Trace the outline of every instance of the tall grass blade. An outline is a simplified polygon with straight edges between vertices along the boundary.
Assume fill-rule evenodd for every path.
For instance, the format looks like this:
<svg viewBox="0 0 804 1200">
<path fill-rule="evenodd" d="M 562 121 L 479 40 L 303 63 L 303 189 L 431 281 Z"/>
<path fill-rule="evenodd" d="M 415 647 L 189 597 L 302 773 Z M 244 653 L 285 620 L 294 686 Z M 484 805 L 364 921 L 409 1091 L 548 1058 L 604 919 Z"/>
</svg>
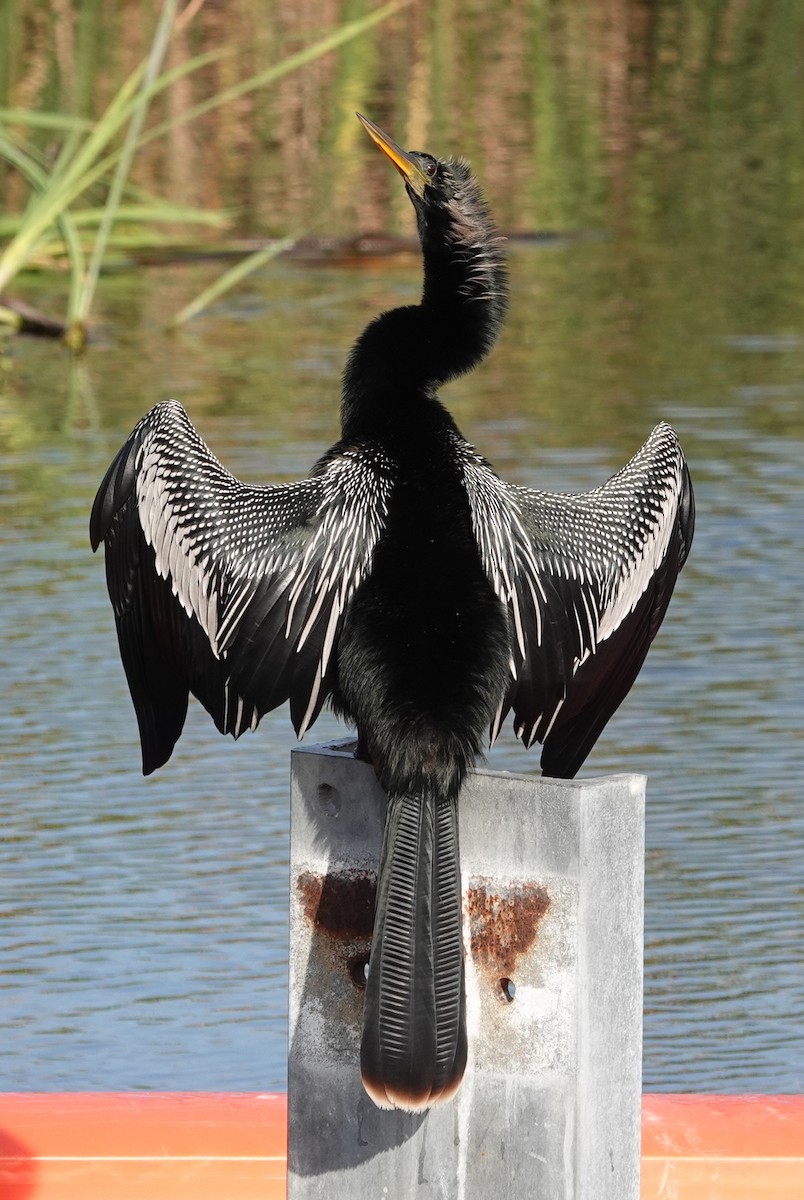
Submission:
<svg viewBox="0 0 804 1200">
<path fill-rule="evenodd" d="M 283 252 L 293 247 L 298 239 L 294 237 L 286 237 L 249 255 L 225 272 L 210 285 L 199 293 L 196 298 L 181 309 L 168 324 L 168 328 L 175 328 L 187 322 L 254 271 Z"/>
<path fill-rule="evenodd" d="M 0 133 L 0 154 L 9 161 L 30 184 L 34 192 L 44 193 L 48 186 L 48 176 L 31 155 L 25 152 Z M 81 277 L 84 265 L 84 254 L 73 222 L 67 212 L 61 212 L 56 218 L 54 223 L 61 233 L 71 266 L 71 288 L 75 285 L 75 281 Z M 4 286 L 0 277 L 0 289 Z M 15 268 L 11 274 L 16 274 Z"/>
<path fill-rule="evenodd" d="M 148 130 L 140 140 L 140 147 L 181 125 L 255 90 L 277 81 L 284 76 L 309 64 L 352 39 L 357 37 L 411 4 L 414 0 L 393 0 L 374 12 L 339 27 L 318 41 L 243 81 L 224 89 L 213 96 L 192 106 Z"/>
<path fill-rule="evenodd" d="M 149 55 L 129 74 L 97 122 L 91 123 L 57 114 L 22 113 L 12 108 L 1 108 L 0 115 L 7 121 L 64 131 L 65 140 L 55 164 L 48 174 L 33 156 L 0 135 L 0 154 L 21 170 L 32 186 L 32 196 L 19 226 L 0 256 L 0 292 L 26 263 L 51 229 L 57 228 L 63 237 L 72 268 L 69 314 L 78 331 L 74 344 L 81 344 L 80 328 L 88 315 L 104 253 L 110 242 L 115 215 L 119 214 L 134 152 L 170 130 L 305 66 L 372 28 L 410 4 L 413 0 L 392 0 L 368 15 L 352 20 L 300 51 L 143 132 L 145 114 L 150 101 L 172 83 L 231 52 L 226 49 L 206 52 L 159 74 L 171 31 L 175 27 L 177 0 L 164 0 Z M 83 251 L 67 208 L 113 170 L 113 177 L 88 272 L 85 277 Z M 286 239 L 240 262 L 173 319 L 175 325 L 187 319 L 293 241 Z M 111 143 L 128 124 L 122 146 L 110 150 Z"/>
<path fill-rule="evenodd" d="M 6 247 L 0 259 L 0 292 L 24 265 L 45 233 L 76 198 L 106 176 L 119 160 L 122 153 L 120 149 L 99 160 L 112 140 L 132 114 L 136 105 L 157 94 L 177 79 L 218 59 L 228 51 L 216 50 L 199 55 L 165 74 L 137 96 L 147 65 L 147 60 L 139 64 L 124 82 L 88 137 L 76 148 L 69 146 L 69 153 L 62 153 L 48 180 L 48 186 L 31 204 L 26 212 L 24 225 Z M 143 144 L 143 137 L 137 137 L 136 146 Z"/>
<path fill-rule="evenodd" d="M 128 127 L 120 156 L 105 204 L 94 247 L 75 307 L 68 315 L 69 324 L 77 322 L 82 324 L 86 321 L 96 289 L 104 254 L 123 193 L 148 108 L 148 90 L 159 74 L 169 41 L 177 8 L 177 0 L 164 1 L 144 72 L 140 100 L 135 106 Z"/>
<path fill-rule="evenodd" d="M 63 131 L 73 129 L 88 133 L 93 127 L 93 122 L 88 119 L 60 113 L 27 110 L 0 106 L 0 122 L 6 125 L 21 125 L 35 128 L 59 130 Z"/>
</svg>

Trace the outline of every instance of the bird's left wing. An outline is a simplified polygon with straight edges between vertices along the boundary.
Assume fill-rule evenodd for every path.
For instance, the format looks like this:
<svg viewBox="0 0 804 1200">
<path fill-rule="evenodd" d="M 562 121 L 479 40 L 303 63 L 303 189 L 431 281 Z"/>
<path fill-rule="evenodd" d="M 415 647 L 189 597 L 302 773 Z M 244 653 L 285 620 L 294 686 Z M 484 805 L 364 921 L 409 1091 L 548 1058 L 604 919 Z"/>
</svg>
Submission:
<svg viewBox="0 0 804 1200">
<path fill-rule="evenodd" d="M 492 741 L 509 709 L 514 711 L 516 733 L 526 745 L 543 742 L 542 767 L 546 775 L 571 778 L 580 767 L 603 728 L 631 688 L 663 618 L 679 572 L 687 556 L 694 529 L 694 499 L 688 470 L 674 430 L 661 423 L 627 466 L 601 487 L 579 494 L 545 493 L 504 483 L 478 456 L 466 456 L 465 477 L 477 541 L 488 579 L 508 609 L 511 627 L 511 681 L 492 730 Z"/>
<path fill-rule="evenodd" d="M 93 549 L 105 540 L 107 581 L 116 621 L 120 649 L 138 719 L 146 774 L 168 760 L 184 724 L 189 690 L 206 706 L 220 731 L 238 735 L 288 698 L 293 722 L 299 736 L 314 722 L 328 693 L 333 650 L 346 605 L 369 568 L 373 549 L 383 527 L 389 483 L 378 455 L 346 449 L 329 453 L 306 480 L 287 485 L 247 486 L 235 478 L 213 457 L 176 400 L 157 405 L 142 419 L 109 468 L 96 497 L 89 525 Z"/>
</svg>

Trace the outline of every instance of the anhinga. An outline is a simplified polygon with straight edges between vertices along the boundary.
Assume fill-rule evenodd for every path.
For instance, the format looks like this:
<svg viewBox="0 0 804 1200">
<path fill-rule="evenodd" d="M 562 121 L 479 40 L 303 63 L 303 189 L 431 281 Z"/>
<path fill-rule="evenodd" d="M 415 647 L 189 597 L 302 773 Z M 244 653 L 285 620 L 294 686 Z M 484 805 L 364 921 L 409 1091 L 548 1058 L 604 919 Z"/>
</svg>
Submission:
<svg viewBox="0 0 804 1200">
<path fill-rule="evenodd" d="M 91 516 L 91 544 L 106 543 L 107 577 L 124 665 L 138 719 L 145 774 L 166 763 L 182 730 L 190 691 L 207 707 L 219 730 L 237 736 L 286 699 L 299 737 L 313 724 L 325 701 L 358 731 L 358 752 L 371 762 L 389 797 L 365 1005 L 361 1066 L 365 1087 L 377 1105 L 419 1110 L 454 1094 L 467 1058 L 457 806 L 464 777 L 510 710 L 524 745 L 543 742 L 542 769 L 548 776 L 573 777 L 632 684 L 664 614 L 693 534 L 693 495 L 685 461 L 673 429 L 659 424 L 629 464 L 602 486 L 582 494 L 551 494 L 505 483 L 467 441 L 437 397 L 438 386 L 475 366 L 494 344 L 505 314 L 508 284 L 501 242 L 466 162 L 405 151 L 362 116 L 366 130 L 401 173 L 415 211 L 425 267 L 421 303 L 385 312 L 366 327 L 349 356 L 343 379 L 342 436 L 301 482 L 278 486 L 243 485 L 214 458 L 176 401 L 161 402 L 140 421 L 101 483 Z"/>
</svg>

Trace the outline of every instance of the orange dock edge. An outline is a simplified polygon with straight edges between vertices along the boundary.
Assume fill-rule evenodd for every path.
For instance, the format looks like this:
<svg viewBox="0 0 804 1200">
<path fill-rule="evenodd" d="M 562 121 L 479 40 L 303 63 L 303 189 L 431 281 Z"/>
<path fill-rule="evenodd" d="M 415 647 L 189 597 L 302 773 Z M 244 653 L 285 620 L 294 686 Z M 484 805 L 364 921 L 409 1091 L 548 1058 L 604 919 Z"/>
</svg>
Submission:
<svg viewBox="0 0 804 1200">
<path fill-rule="evenodd" d="M 286 1189 L 286 1096 L 277 1094 L 135 1093 L 9 1094 L 0 1094 L 0 1200 L 213 1200 L 280 1200 Z M 731 1096 L 652 1094 L 643 1096 L 642 1200 L 800 1200 L 804 1195 L 804 1096 Z"/>
</svg>

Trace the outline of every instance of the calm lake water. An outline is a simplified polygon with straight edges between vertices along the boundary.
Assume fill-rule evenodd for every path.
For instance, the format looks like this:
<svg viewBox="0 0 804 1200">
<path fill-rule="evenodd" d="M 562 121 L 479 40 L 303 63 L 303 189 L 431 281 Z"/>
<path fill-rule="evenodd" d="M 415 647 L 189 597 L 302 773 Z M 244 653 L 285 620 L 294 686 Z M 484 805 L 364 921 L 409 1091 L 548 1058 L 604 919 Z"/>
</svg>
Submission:
<svg viewBox="0 0 804 1200">
<path fill-rule="evenodd" d="M 0 382 L 0 553 L 2 557 L 0 765 L 0 1089 L 276 1089 L 285 1085 L 288 716 L 280 710 L 237 744 L 221 737 L 196 705 L 173 759 L 155 778 L 141 779 L 135 721 L 120 665 L 100 559 L 88 550 L 87 519 L 95 489 L 112 455 L 142 412 L 166 394 L 178 397 L 220 459 L 249 481 L 281 480 L 301 476 L 337 433 L 338 373 L 353 337 L 375 311 L 416 298 L 419 269 L 414 261 L 358 267 L 278 265 L 181 333 L 167 338 L 160 325 L 218 269 L 198 265 L 106 280 L 96 341 L 75 377 L 58 346 L 15 343 Z M 649 1090 L 804 1092 L 804 944 L 802 715 L 804 711 L 804 481 L 804 325 L 799 274 L 773 255 L 760 275 L 761 254 L 735 263 L 729 244 L 716 253 L 690 239 L 639 250 L 614 238 L 591 236 L 512 248 L 513 306 L 506 335 L 488 365 L 444 394 L 463 430 L 508 478 L 558 490 L 593 486 L 624 462 L 661 417 L 676 425 L 691 463 L 699 509 L 693 554 L 639 682 L 586 763 L 584 773 L 643 772 L 650 776 L 647 817 L 644 1087 Z M 505 770 L 537 771 L 537 760 L 506 735 L 492 757 Z M 341 730 L 325 715 L 312 735 L 323 741 Z M 28 292 L 45 305 L 51 283 Z"/>
</svg>

